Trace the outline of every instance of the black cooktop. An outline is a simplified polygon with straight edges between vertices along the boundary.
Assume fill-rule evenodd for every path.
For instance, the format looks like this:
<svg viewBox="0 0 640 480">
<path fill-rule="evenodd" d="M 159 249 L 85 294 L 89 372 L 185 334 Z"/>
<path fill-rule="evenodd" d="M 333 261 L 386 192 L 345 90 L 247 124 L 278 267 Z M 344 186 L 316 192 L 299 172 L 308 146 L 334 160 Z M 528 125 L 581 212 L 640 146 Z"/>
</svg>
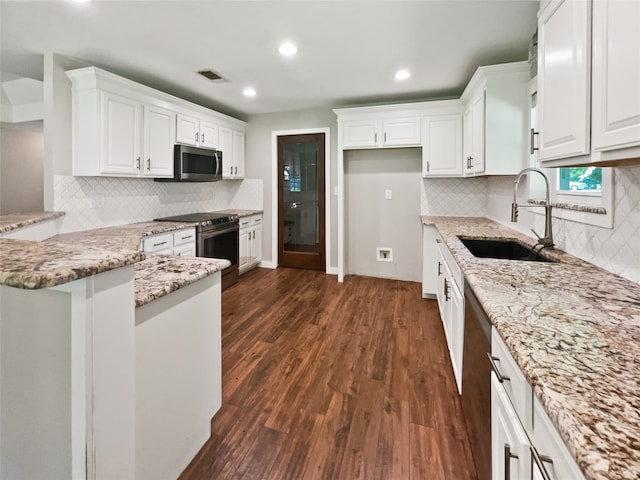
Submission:
<svg viewBox="0 0 640 480">
<path fill-rule="evenodd" d="M 213 224 L 225 223 L 237 221 L 237 215 L 224 214 L 211 212 L 202 212 L 198 213 L 194 213 L 154 219 L 154 221 L 161 221 L 184 222 L 204 224 L 212 225 Z"/>
</svg>

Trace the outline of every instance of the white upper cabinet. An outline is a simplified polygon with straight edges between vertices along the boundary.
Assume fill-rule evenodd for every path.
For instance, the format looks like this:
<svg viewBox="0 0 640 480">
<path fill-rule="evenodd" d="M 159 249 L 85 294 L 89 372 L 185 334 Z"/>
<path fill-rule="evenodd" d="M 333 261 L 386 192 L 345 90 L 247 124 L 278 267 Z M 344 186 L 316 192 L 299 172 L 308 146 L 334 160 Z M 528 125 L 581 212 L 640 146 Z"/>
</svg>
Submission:
<svg viewBox="0 0 640 480">
<path fill-rule="evenodd" d="M 383 120 L 382 142 L 382 146 L 411 146 L 409 145 L 419 146 L 421 142 L 420 117 L 410 117 L 408 118 L 401 118 L 387 119 Z"/>
<path fill-rule="evenodd" d="M 179 134 L 184 140 L 188 136 L 191 144 L 211 148 L 218 148 L 218 129 L 221 124 L 242 136 L 242 142 L 236 140 L 237 148 L 236 160 L 241 157 L 244 166 L 244 133 L 245 123 L 93 67 L 88 67 L 66 72 L 72 83 L 72 174 L 76 176 L 107 176 L 172 178 L 174 169 L 173 150 Z M 233 146 L 233 135 L 229 140 Z"/>
<path fill-rule="evenodd" d="M 518 173 L 528 162 L 527 147 L 528 143 L 529 109 L 529 68 L 527 62 L 513 63 L 479 67 L 465 89 L 461 98 L 465 108 L 463 119 L 463 174 L 468 175 L 512 175 Z"/>
<path fill-rule="evenodd" d="M 205 148 L 217 149 L 219 146 L 219 135 L 218 126 L 205 120 L 199 119 L 188 115 L 178 114 L 177 119 L 176 141 L 183 144 Z"/>
<path fill-rule="evenodd" d="M 454 176 L 460 176 L 462 172 L 462 116 L 458 114 L 450 114 L 448 115 L 438 115 L 423 117 L 421 121 L 422 127 L 422 148 L 423 177 Z"/>
<path fill-rule="evenodd" d="M 148 105 L 144 105 L 143 140 L 143 151 L 144 153 L 142 169 L 144 174 L 156 177 L 172 177 L 174 172 L 174 160 L 173 151 L 176 116 L 174 112 L 157 106 Z"/>
<path fill-rule="evenodd" d="M 343 148 L 355 149 L 360 148 L 419 146 L 421 142 L 420 117 L 411 117 L 389 118 L 378 117 L 370 119 L 345 121 L 343 125 Z"/>
<path fill-rule="evenodd" d="M 592 126 L 592 148 L 597 151 L 602 151 L 632 146 L 640 144 L 640 1 L 595 1 L 593 5 L 592 20 L 593 27 L 592 72 L 593 87 L 592 94 L 593 121 Z"/>
<path fill-rule="evenodd" d="M 122 96 L 106 92 L 100 92 L 100 102 L 102 113 L 101 123 L 104 134 L 100 159 L 100 173 L 130 176 L 137 176 L 140 171 L 141 162 L 142 104 L 138 101 Z M 75 138 L 75 142 L 83 142 L 82 138 Z"/>
<path fill-rule="evenodd" d="M 604 165 L 640 158 L 640 61 L 640 2 L 634 1 L 600 0 L 586 1 L 552 0 L 539 13 L 538 96 L 538 158 L 544 166 L 564 166 L 594 164 Z"/>
<path fill-rule="evenodd" d="M 538 30 L 538 140 L 538 159 L 542 161 L 572 156 L 589 154 L 590 149 L 590 103 L 589 99 L 590 85 L 590 69 L 591 31 L 590 27 L 591 5 L 586 1 L 559 0 L 550 2 L 539 15 Z"/>
<path fill-rule="evenodd" d="M 222 151 L 223 159 L 223 178 L 228 179 L 240 179 L 244 178 L 245 172 L 245 132 L 224 127 L 219 127 L 219 145 L 218 149 Z"/>
</svg>

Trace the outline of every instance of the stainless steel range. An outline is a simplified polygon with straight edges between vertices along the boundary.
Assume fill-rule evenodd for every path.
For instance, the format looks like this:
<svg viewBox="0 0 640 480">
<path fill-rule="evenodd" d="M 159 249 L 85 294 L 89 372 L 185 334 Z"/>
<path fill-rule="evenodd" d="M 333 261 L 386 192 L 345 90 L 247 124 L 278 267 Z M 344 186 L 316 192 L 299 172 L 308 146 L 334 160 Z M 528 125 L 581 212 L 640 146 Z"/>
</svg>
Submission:
<svg viewBox="0 0 640 480">
<path fill-rule="evenodd" d="M 156 219 L 154 221 L 164 221 L 196 223 L 196 256 L 203 257 L 225 259 L 231 261 L 231 266 L 222 271 L 222 290 L 236 283 L 239 278 L 239 221 L 237 215 L 221 214 L 205 212 L 188 214 Z"/>
</svg>

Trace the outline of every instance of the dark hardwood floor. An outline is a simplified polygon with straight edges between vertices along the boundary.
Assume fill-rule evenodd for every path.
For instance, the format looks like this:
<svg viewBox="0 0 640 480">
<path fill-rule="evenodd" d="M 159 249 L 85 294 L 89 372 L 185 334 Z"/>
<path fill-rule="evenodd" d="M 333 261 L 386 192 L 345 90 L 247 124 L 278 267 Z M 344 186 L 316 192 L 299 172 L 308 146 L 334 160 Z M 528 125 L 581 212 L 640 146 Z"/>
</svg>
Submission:
<svg viewBox="0 0 640 480">
<path fill-rule="evenodd" d="M 476 476 L 436 301 L 421 299 L 421 284 L 348 275 L 343 284 L 322 272 L 280 268 L 276 270 L 256 269 L 244 275 L 239 283 L 223 292 L 222 325 L 223 363 L 223 405 L 212 421 L 212 436 L 179 479 L 183 480 L 200 479 L 293 479 L 475 480 Z"/>
</svg>

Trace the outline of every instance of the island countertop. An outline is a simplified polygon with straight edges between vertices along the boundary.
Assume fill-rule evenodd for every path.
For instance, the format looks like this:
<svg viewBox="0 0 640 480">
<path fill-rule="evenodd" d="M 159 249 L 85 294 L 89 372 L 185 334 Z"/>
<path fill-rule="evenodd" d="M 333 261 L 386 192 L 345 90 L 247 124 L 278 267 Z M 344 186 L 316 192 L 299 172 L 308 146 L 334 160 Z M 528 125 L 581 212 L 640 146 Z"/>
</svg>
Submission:
<svg viewBox="0 0 640 480">
<path fill-rule="evenodd" d="M 65 212 L 50 212 L 38 211 L 36 212 L 32 212 L 14 213 L 0 216 L 0 234 L 50 220 L 63 216 Z"/>
<path fill-rule="evenodd" d="M 424 216 L 423 224 L 435 225 L 493 325 L 504 341 L 586 478 L 590 480 L 640 479 L 640 312 L 640 285 L 558 250 L 551 250 L 544 253 L 562 263 L 522 262 L 474 257 L 457 237 L 515 239 L 531 246 L 535 243 L 534 239 L 486 218 Z"/>
</svg>

